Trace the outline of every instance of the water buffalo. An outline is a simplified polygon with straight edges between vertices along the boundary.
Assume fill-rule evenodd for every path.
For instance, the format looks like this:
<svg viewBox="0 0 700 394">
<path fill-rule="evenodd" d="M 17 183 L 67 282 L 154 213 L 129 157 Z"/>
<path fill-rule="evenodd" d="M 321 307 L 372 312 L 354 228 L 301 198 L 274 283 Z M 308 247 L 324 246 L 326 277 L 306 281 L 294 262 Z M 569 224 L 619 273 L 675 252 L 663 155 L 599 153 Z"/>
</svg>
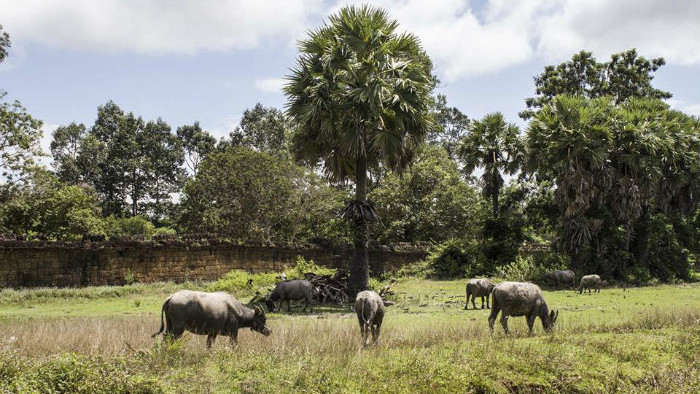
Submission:
<svg viewBox="0 0 700 394">
<path fill-rule="evenodd" d="M 600 288 L 602 283 L 601 278 L 597 275 L 586 275 L 581 278 L 579 289 L 580 294 L 584 292 L 587 288 L 591 294 L 591 289 L 596 289 L 597 292 L 600 292 Z"/>
<path fill-rule="evenodd" d="M 541 291 L 537 285 L 525 282 L 502 282 L 494 287 L 492 294 L 492 308 L 491 313 L 488 319 L 490 331 L 493 331 L 494 323 L 499 312 L 502 311 L 500 322 L 504 329 L 506 336 L 509 332 L 507 322 L 508 316 L 526 316 L 530 335 L 532 335 L 534 322 L 537 317 L 540 317 L 543 327 L 547 331 L 551 331 L 558 317 L 558 312 L 553 311 L 549 312 L 548 308 Z"/>
<path fill-rule="evenodd" d="M 206 345 L 209 349 L 218 335 L 230 336 L 231 344 L 237 343 L 238 329 L 247 327 L 266 336 L 270 335 L 271 331 L 266 325 L 266 318 L 264 310 L 259 305 L 252 309 L 246 307 L 242 303 L 226 292 L 219 292 L 211 293 L 185 290 L 181 290 L 167 298 L 163 304 L 161 312 L 161 325 L 160 330 L 152 335 L 153 338 L 164 331 L 163 314 L 166 324 L 164 337 L 168 340 L 175 340 L 181 337 L 185 330 L 189 331 L 195 334 L 208 335 Z"/>
<path fill-rule="evenodd" d="M 290 280 L 277 283 L 275 289 L 267 296 L 265 301 L 270 312 L 272 312 L 275 308 L 275 302 L 279 301 L 280 310 L 283 301 L 287 301 L 287 311 L 291 312 L 290 303 L 291 300 L 303 300 L 307 301 L 302 311 L 306 311 L 306 307 L 310 307 L 310 313 L 313 313 L 313 303 L 314 287 L 310 281 L 306 280 Z"/>
<path fill-rule="evenodd" d="M 486 308 L 490 308 L 489 302 L 489 298 L 492 291 L 495 285 L 488 279 L 470 279 L 466 286 L 466 299 L 465 310 L 469 309 L 468 308 L 468 304 L 471 298 L 473 309 L 476 309 L 475 300 L 477 296 L 481 298 L 481 309 L 484 309 L 484 297 L 486 300 Z"/>
<path fill-rule="evenodd" d="M 369 335 L 371 331 L 372 336 L 372 342 L 376 341 L 379 335 L 384 315 L 384 303 L 381 297 L 373 291 L 366 290 L 358 293 L 355 303 L 355 311 L 356 311 L 365 348 L 370 345 Z"/>
<path fill-rule="evenodd" d="M 557 270 L 547 274 L 550 283 L 558 287 L 562 284 L 569 285 L 573 288 L 575 285 L 575 273 L 570 270 Z"/>
</svg>

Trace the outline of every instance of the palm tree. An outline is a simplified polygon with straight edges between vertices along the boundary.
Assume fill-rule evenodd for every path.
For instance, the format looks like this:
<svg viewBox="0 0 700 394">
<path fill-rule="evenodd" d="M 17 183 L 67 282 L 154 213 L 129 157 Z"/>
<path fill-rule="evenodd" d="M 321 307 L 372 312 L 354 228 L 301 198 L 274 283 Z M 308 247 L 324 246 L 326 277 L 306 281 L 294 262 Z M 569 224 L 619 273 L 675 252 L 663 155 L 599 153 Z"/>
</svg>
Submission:
<svg viewBox="0 0 700 394">
<path fill-rule="evenodd" d="M 431 74 L 432 64 L 414 34 L 397 34 L 398 23 L 390 18 L 386 11 L 368 6 L 356 7 L 350 6 L 329 17 L 328 24 L 309 33 L 308 37 L 299 43 L 300 56 L 284 90 L 288 98 L 287 113 L 299 123 L 293 139 L 293 146 L 297 157 L 311 165 L 321 162 L 327 174 L 337 180 L 352 179 L 355 185 L 355 200 L 346 207 L 345 216 L 352 219 L 354 232 L 354 253 L 350 276 L 351 285 L 357 290 L 366 289 L 368 282 L 368 222 L 376 216 L 367 197 L 367 171 L 380 166 L 399 172 L 411 160 L 414 151 L 432 125 L 429 113 L 430 96 L 435 83 Z"/>
<path fill-rule="evenodd" d="M 482 120 L 473 122 L 469 128 L 469 133 L 464 137 L 460 150 L 460 155 L 464 163 L 464 170 L 468 175 L 478 167 L 484 170 L 482 177 L 484 197 L 492 200 L 493 217 L 498 217 L 498 195 L 504 183 L 501 171 L 511 175 L 515 174 L 522 164 L 524 152 L 523 144 L 519 136 L 519 130 L 517 126 L 511 123 L 507 123 L 501 113 L 493 113 L 485 116 Z"/>
</svg>

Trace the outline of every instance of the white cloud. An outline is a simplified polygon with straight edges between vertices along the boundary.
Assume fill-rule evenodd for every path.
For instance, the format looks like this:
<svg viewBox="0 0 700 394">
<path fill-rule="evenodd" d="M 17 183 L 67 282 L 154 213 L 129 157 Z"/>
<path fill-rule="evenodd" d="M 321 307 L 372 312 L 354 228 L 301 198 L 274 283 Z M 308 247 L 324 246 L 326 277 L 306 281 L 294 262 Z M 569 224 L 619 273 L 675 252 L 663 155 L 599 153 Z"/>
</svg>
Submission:
<svg viewBox="0 0 700 394">
<path fill-rule="evenodd" d="M 661 56 L 670 63 L 684 65 L 700 65 L 700 2 L 696 0 L 613 0 L 554 0 L 555 8 L 552 12 L 539 18 L 536 34 L 538 38 L 537 51 L 547 60 L 570 58 L 572 53 L 585 49 L 593 52 L 599 57 L 607 57 L 611 54 L 637 47 L 639 53 L 647 58 Z"/>
<path fill-rule="evenodd" d="M 268 78 L 255 81 L 255 85 L 257 89 L 263 92 L 274 93 L 281 93 L 282 89 L 286 82 L 284 78 Z"/>
<path fill-rule="evenodd" d="M 215 0 L 201 1 L 193 0 L 172 2 L 167 0 L 107 0 L 93 1 L 71 0 L 0 0 L 3 25 L 15 41 L 32 41 L 55 47 L 109 52 L 124 51 L 151 54 L 190 54 L 205 50 L 217 51 L 255 48 L 267 40 L 282 39 L 287 42 L 290 36 L 296 36 L 304 31 L 304 24 L 320 5 L 321 0 Z"/>
<path fill-rule="evenodd" d="M 665 101 L 670 105 L 671 108 L 678 110 L 687 114 L 696 116 L 700 117 L 700 103 L 692 103 L 682 100 L 673 98 Z"/>
</svg>

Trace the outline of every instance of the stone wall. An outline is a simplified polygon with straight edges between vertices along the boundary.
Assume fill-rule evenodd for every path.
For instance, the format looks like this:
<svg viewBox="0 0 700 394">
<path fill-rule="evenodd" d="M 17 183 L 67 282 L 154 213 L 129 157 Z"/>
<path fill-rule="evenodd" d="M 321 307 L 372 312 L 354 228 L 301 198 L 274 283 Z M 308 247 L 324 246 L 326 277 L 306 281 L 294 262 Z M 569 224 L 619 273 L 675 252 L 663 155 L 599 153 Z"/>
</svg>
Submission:
<svg viewBox="0 0 700 394">
<path fill-rule="evenodd" d="M 324 247 L 313 245 L 242 245 L 218 242 L 170 242 L 163 244 L 156 242 L 129 242 L 122 244 L 110 242 L 95 242 L 0 241 L 0 287 L 16 287 L 47 286 L 68 287 L 123 284 L 126 277 L 132 275 L 136 281 L 143 282 L 199 280 L 215 280 L 234 268 L 255 272 L 281 271 L 286 266 L 293 265 L 299 255 L 312 260 L 318 264 L 334 268 L 348 269 L 353 251 L 346 247 Z M 395 270 L 406 264 L 422 259 L 427 254 L 422 249 L 405 245 L 370 248 L 370 267 L 388 270 Z"/>
</svg>

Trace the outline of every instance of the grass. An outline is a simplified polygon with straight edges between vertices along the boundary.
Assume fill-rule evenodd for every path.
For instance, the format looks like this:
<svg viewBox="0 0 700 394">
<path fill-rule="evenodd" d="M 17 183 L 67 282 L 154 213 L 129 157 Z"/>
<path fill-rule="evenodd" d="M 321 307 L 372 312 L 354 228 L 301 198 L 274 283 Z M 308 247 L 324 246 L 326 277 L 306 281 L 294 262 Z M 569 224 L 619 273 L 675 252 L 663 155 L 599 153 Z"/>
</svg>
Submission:
<svg viewBox="0 0 700 394">
<path fill-rule="evenodd" d="M 269 338 L 244 329 L 239 336 L 239 345 L 232 349 L 225 338 L 219 338 L 212 351 L 205 351 L 204 337 L 186 334 L 184 340 L 169 347 L 149 337 L 160 325 L 160 302 L 180 286 L 172 284 L 136 285 L 112 288 L 69 289 L 48 289 L 0 292 L 0 392 L 7 391 L 46 392 L 40 382 L 52 382 L 69 388 L 62 392 L 78 392 L 83 388 L 95 389 L 94 383 L 104 381 L 105 391 L 118 392 L 120 386 L 131 392 L 330 392 L 366 393 L 463 392 L 698 392 L 700 388 L 700 290 L 698 285 L 671 285 L 625 289 L 605 289 L 599 294 L 581 295 L 572 291 L 545 291 L 549 307 L 561 310 L 557 328 L 552 335 L 544 334 L 538 322 L 535 336 L 528 338 L 525 318 L 510 318 L 511 337 L 505 338 L 500 327 L 490 336 L 487 325 L 488 310 L 464 310 L 464 281 L 436 281 L 408 279 L 396 284 L 395 306 L 389 306 L 378 344 L 363 351 L 355 315 L 346 308 L 322 307 L 315 315 L 270 313 L 267 323 L 274 332 Z M 190 288 L 206 288 L 208 284 L 189 284 Z"/>
</svg>

